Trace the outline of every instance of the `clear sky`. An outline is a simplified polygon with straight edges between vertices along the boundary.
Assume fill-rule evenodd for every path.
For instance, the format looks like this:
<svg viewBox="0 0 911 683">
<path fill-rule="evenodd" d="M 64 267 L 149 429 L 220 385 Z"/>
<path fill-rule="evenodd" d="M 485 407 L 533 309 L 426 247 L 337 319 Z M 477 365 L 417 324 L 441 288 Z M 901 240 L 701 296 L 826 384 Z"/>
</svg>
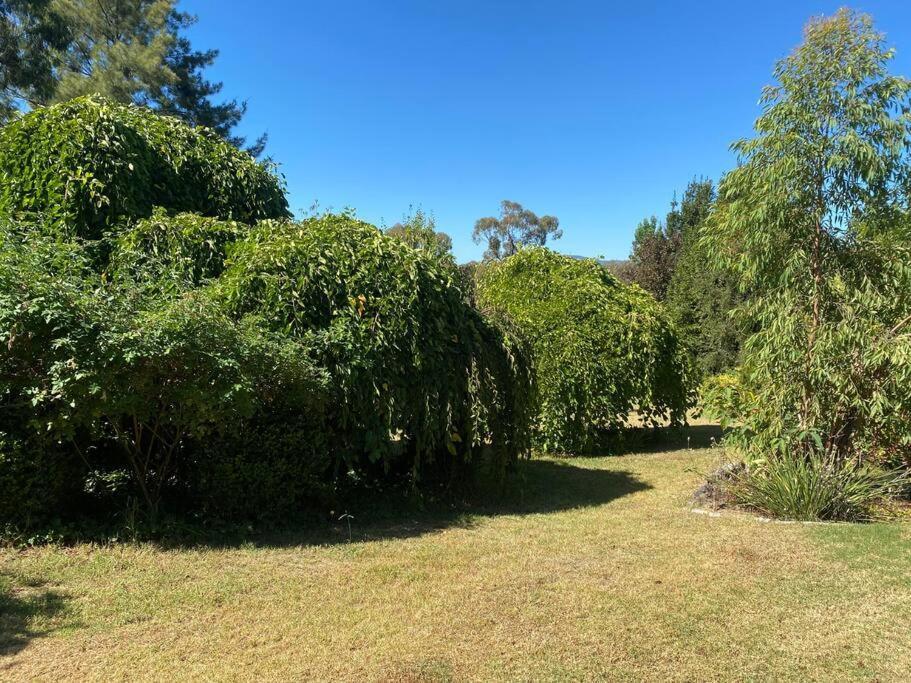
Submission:
<svg viewBox="0 0 911 683">
<path fill-rule="evenodd" d="M 571 254 L 626 258 L 637 221 L 651 214 L 663 216 L 672 197 L 695 175 L 716 178 L 735 163 L 728 144 L 750 133 L 762 85 L 770 83 L 773 64 L 800 42 L 802 26 L 813 15 L 832 13 L 845 2 L 782 0 L 603 1 L 357 0 L 231 2 L 227 0 L 182 0 L 179 7 L 200 16 L 190 35 L 196 48 L 216 47 L 222 52 L 209 77 L 225 81 L 225 95 L 249 100 L 249 112 L 239 131 L 253 137 L 264 130 L 270 134 L 268 150 L 287 178 L 292 209 L 302 213 L 317 200 L 321 208 L 353 207 L 361 218 L 379 225 L 397 223 L 412 204 L 434 213 L 439 228 L 451 234 L 459 261 L 478 258 L 484 249 L 470 240 L 475 219 L 496 214 L 501 199 L 517 200 L 536 213 L 558 215 L 565 237 L 552 246 Z M 849 6 L 869 12 L 898 53 L 893 70 L 911 77 L 911 3 L 906 0 L 861 0 Z"/>
</svg>

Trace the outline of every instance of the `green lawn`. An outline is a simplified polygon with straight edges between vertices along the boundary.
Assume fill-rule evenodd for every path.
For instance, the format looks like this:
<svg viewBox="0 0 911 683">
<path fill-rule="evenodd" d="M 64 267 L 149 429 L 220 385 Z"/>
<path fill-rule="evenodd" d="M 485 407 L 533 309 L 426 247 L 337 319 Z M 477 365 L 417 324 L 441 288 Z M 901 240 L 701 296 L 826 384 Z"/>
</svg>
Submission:
<svg viewBox="0 0 911 683">
<path fill-rule="evenodd" d="M 717 679 L 906 680 L 911 667 L 911 524 L 811 525 L 769 523 L 741 515 L 710 516 L 691 513 L 687 498 L 705 472 L 719 462 L 721 451 L 706 448 L 560 461 L 543 458 L 522 464 L 522 486 L 505 500 L 463 514 L 411 516 L 371 524 L 364 512 L 355 521 L 350 545 L 344 527 L 327 531 L 319 542 L 291 536 L 229 547 L 163 548 L 151 545 L 3 550 L 0 573 L 0 677 L 7 679 L 269 679 L 444 680 Z"/>
</svg>

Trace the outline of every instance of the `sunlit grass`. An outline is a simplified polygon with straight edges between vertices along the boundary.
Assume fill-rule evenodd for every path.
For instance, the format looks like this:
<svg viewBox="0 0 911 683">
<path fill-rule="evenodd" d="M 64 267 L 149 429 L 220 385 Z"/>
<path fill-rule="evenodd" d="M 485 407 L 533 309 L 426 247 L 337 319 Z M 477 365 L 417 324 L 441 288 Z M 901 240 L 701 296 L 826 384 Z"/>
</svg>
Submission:
<svg viewBox="0 0 911 683">
<path fill-rule="evenodd" d="M 728 680 L 732 679 L 903 680 L 911 664 L 911 524 L 815 525 L 765 523 L 745 515 L 704 516 L 690 513 L 688 496 L 721 457 L 712 449 L 658 452 L 617 457 L 525 462 L 519 488 L 505 499 L 452 515 L 412 514 L 374 524 L 363 511 L 354 522 L 352 544 L 343 526 L 329 531 L 320 545 L 288 534 L 273 542 L 232 546 L 164 549 L 151 545 L 3 551 L 0 612 L 0 676 L 10 679 L 49 678 L 458 680 L 621 679 Z"/>
</svg>

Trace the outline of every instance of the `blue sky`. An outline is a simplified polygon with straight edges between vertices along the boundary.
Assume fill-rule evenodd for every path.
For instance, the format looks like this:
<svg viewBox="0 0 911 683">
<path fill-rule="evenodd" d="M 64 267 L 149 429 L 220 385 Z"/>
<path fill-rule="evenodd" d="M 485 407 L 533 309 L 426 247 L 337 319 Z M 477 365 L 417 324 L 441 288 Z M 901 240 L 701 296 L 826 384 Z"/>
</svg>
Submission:
<svg viewBox="0 0 911 683">
<path fill-rule="evenodd" d="M 635 2 L 414 0 L 258 1 L 182 0 L 179 7 L 200 17 L 190 34 L 196 48 L 216 47 L 222 52 L 209 77 L 225 82 L 224 95 L 249 100 L 249 112 L 239 131 L 252 137 L 265 130 L 271 136 L 268 149 L 287 178 L 292 209 L 305 212 L 316 200 L 322 208 L 354 207 L 360 217 L 376 224 L 394 224 L 414 204 L 434 213 L 439 228 L 451 234 L 459 261 L 478 258 L 484 249 L 470 240 L 475 219 L 496 214 L 501 199 L 517 200 L 536 213 L 558 215 L 565 236 L 552 246 L 569 254 L 626 258 L 637 221 L 651 214 L 663 216 L 672 197 L 694 176 L 717 178 L 734 163 L 728 144 L 751 133 L 761 87 L 770 82 L 773 64 L 800 42 L 802 26 L 810 16 L 832 13 L 845 2 L 761 1 Z M 911 2 L 865 0 L 850 6 L 870 12 L 898 53 L 893 70 L 911 76 Z"/>
</svg>

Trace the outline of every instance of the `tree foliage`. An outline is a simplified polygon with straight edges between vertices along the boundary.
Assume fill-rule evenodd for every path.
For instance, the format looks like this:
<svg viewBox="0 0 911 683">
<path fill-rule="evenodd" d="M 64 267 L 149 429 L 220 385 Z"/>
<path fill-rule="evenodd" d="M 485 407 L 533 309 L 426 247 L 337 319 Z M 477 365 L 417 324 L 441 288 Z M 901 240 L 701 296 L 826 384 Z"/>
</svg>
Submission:
<svg viewBox="0 0 911 683">
<path fill-rule="evenodd" d="M 246 139 L 231 132 L 246 112 L 246 103 L 233 100 L 216 102 L 212 99 L 222 90 L 222 84 L 206 80 L 204 70 L 213 64 L 218 55 L 218 50 L 195 51 L 184 31 L 197 20 L 193 15 L 177 11 L 175 0 L 4 0 L 0 5 L 0 115 L 0 124 L 12 117 L 18 109 L 45 106 L 85 95 L 99 95 L 124 104 L 135 103 L 178 117 L 190 124 L 210 127 L 232 144 L 243 148 Z M 255 156 L 261 155 L 267 139 L 263 135 L 247 149 Z"/>
<path fill-rule="evenodd" d="M 714 266 L 710 255 L 699 241 L 699 232 L 708 217 L 715 200 L 714 186 L 710 180 L 693 180 L 688 186 L 678 208 L 674 207 L 666 223 L 680 234 L 680 244 L 666 294 L 665 303 L 667 310 L 694 356 L 698 368 L 705 377 L 729 370 L 736 365 L 744 335 L 742 323 L 732 313 L 744 301 L 732 274 Z"/>
<path fill-rule="evenodd" d="M 583 452 L 604 445 L 604 439 L 628 423 L 634 410 L 648 423 L 667 418 L 673 423 L 681 423 L 692 400 L 691 374 L 687 355 L 681 345 L 675 330 L 653 298 L 637 286 L 624 286 L 594 260 L 582 260 L 560 255 L 544 248 L 528 248 L 482 271 L 477 291 L 480 304 L 506 313 L 531 342 L 542 403 L 535 428 L 538 446 L 549 451 Z"/>
<path fill-rule="evenodd" d="M 778 85 L 765 89 L 755 137 L 734 144 L 742 163 L 722 179 L 718 206 L 701 239 L 718 263 L 734 272 L 741 291 L 751 293 L 745 309 L 757 330 L 744 344 L 742 387 L 756 398 L 737 419 L 736 441 L 755 458 L 816 456 L 838 469 L 848 461 L 875 458 L 907 459 L 911 442 L 911 267 L 911 236 L 908 217 L 911 137 L 910 82 L 888 73 L 887 65 L 892 56 L 868 16 L 841 9 L 835 16 L 813 20 L 806 26 L 804 43 L 775 67 Z"/>
<path fill-rule="evenodd" d="M 267 165 L 259 164 L 206 129 L 193 129 L 172 118 L 159 116 L 141 107 L 120 105 L 97 97 L 87 97 L 32 112 L 0 129 L 0 212 L 16 220 L 41 221 L 46 230 L 96 239 L 123 220 L 150 216 L 155 206 L 172 211 L 191 211 L 204 215 L 246 222 L 289 215 L 281 181 Z"/>
<path fill-rule="evenodd" d="M 426 214 L 419 208 L 405 216 L 403 222 L 397 223 L 386 230 L 386 234 L 395 237 L 413 248 L 428 250 L 441 257 L 451 257 L 452 245 L 452 238 L 445 232 L 437 231 L 435 217 L 431 214 Z"/>
<path fill-rule="evenodd" d="M 642 220 L 637 227 L 625 276 L 651 293 L 660 301 L 665 301 L 682 250 L 688 234 L 694 233 L 708 215 L 714 200 L 714 192 L 711 180 L 694 179 L 688 184 L 681 202 L 674 200 L 663 224 L 654 216 Z"/>
<path fill-rule="evenodd" d="M 547 215 L 540 217 L 517 202 L 502 200 L 500 217 L 486 217 L 477 220 L 474 227 L 473 236 L 475 243 L 485 242 L 486 248 L 484 256 L 485 260 L 491 260 L 505 258 L 514 254 L 523 246 L 544 246 L 549 239 L 559 239 L 562 235 L 562 231 L 559 227 L 559 221 L 556 217 Z"/>
<path fill-rule="evenodd" d="M 299 223 L 263 222 L 233 248 L 230 264 L 218 285 L 234 315 L 258 315 L 271 329 L 306 342 L 320 365 L 328 370 L 333 381 L 330 418 L 339 455 L 349 468 L 377 462 L 388 469 L 406 464 L 417 477 L 434 465 L 447 471 L 487 450 L 495 456 L 493 462 L 500 470 L 528 449 L 528 418 L 532 396 L 528 366 L 521 346 L 507 332 L 464 304 L 454 263 L 430 251 L 412 248 L 347 215 L 327 215 Z"/>
</svg>

